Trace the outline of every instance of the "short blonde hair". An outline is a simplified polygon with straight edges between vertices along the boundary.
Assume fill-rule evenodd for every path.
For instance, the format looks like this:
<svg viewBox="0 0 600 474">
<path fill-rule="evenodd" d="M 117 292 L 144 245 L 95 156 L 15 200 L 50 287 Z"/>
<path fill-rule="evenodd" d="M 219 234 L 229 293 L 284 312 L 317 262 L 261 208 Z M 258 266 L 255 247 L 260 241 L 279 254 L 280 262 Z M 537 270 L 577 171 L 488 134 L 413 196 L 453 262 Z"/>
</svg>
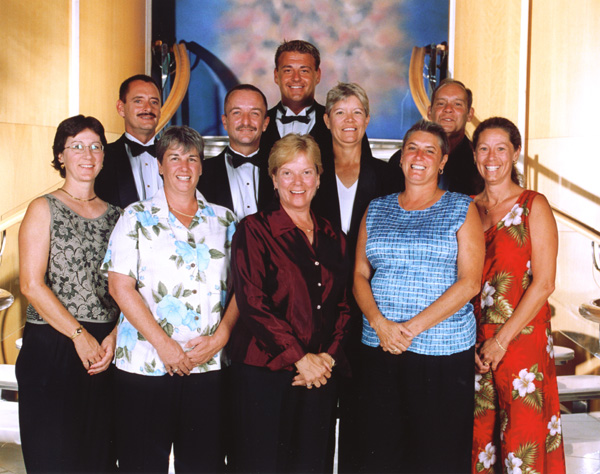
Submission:
<svg viewBox="0 0 600 474">
<path fill-rule="evenodd" d="M 339 100 L 346 100 L 350 97 L 355 96 L 361 103 L 368 117 L 370 114 L 369 101 L 366 92 L 361 86 L 356 83 L 346 83 L 340 82 L 327 93 L 326 104 L 326 114 L 329 116 L 333 107 Z"/>
<path fill-rule="evenodd" d="M 280 167 L 296 158 L 299 154 L 303 153 L 312 160 L 319 175 L 323 172 L 320 149 L 314 138 L 309 135 L 303 135 L 291 133 L 278 140 L 273 146 L 270 152 L 268 162 L 268 172 L 272 178 Z"/>
</svg>

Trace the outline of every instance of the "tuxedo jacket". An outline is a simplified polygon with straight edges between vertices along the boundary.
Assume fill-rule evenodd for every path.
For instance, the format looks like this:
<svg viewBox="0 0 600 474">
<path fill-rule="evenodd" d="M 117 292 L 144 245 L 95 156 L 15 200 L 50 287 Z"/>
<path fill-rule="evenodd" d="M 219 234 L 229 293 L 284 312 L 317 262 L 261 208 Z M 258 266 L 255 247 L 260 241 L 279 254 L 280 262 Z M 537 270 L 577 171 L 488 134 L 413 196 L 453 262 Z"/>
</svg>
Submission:
<svg viewBox="0 0 600 474">
<path fill-rule="evenodd" d="M 371 200 L 384 195 L 388 193 L 386 176 L 387 166 L 385 162 L 373 157 L 370 149 L 363 146 L 362 150 L 359 175 L 356 193 L 352 211 L 351 222 L 347 235 L 347 245 L 350 261 L 354 262 L 355 249 L 361 220 Z M 320 186 L 312 203 L 312 207 L 315 212 L 328 220 L 337 227 L 341 229 L 341 217 L 334 162 L 332 150 L 327 150 L 322 157 L 324 170 L 320 178 Z"/>
<path fill-rule="evenodd" d="M 202 174 L 200 177 L 197 188 L 201 192 L 208 202 L 223 206 L 233 211 L 233 202 L 230 185 L 225 162 L 226 158 L 225 148 L 218 156 L 204 160 L 202 166 Z M 272 180 L 268 174 L 268 169 L 266 158 L 263 153 L 259 151 L 261 155 L 259 169 L 259 184 L 257 209 L 261 210 L 272 201 L 274 194 L 274 189 Z"/>
<path fill-rule="evenodd" d="M 102 169 L 96 178 L 95 183 L 95 192 L 99 197 L 105 201 L 123 209 L 132 203 L 140 200 L 137 190 L 129 158 L 126 149 L 125 135 L 123 134 L 118 140 L 107 145 L 105 149 L 104 164 Z"/>
<path fill-rule="evenodd" d="M 330 149 L 332 140 L 330 131 L 325 124 L 323 117 L 325 112 L 325 107 L 315 102 L 314 104 L 315 108 L 316 120 L 314 125 L 309 134 L 315 139 L 321 150 Z M 277 112 L 280 103 L 268 111 L 268 115 L 270 120 L 266 130 L 261 137 L 260 148 L 267 158 L 274 143 L 281 138 L 278 130 L 276 118 Z"/>
</svg>

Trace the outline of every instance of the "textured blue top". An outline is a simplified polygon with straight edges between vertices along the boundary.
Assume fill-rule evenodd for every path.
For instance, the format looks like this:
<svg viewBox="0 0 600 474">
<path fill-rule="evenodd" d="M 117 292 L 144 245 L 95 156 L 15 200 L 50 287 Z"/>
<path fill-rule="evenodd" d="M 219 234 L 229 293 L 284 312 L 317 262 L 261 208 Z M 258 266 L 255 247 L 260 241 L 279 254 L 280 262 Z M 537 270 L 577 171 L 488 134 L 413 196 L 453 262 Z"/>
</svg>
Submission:
<svg viewBox="0 0 600 474">
<path fill-rule="evenodd" d="M 397 322 L 407 321 L 426 308 L 442 295 L 457 280 L 457 266 L 458 244 L 456 234 L 465 221 L 471 198 L 459 193 L 446 192 L 435 204 L 425 210 L 407 211 L 398 205 L 398 193 L 373 200 L 369 207 L 366 220 L 367 239 L 366 255 L 374 271 L 371 285 L 374 298 L 380 311 L 387 319 Z M 475 344 L 476 324 L 471 303 L 467 303 L 458 312 L 414 338 L 408 350 L 416 353 L 428 355 L 449 355 L 469 349 Z M 362 343 L 372 347 L 379 347 L 379 340 L 374 330 L 363 315 Z"/>
</svg>

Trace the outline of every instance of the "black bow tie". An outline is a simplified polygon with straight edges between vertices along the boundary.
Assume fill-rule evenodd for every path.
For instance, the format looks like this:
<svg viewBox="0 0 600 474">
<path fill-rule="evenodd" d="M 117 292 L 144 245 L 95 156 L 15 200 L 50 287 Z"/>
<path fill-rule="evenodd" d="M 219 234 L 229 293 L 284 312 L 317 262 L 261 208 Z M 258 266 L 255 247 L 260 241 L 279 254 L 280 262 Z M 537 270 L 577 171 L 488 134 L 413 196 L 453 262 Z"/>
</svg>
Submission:
<svg viewBox="0 0 600 474">
<path fill-rule="evenodd" d="M 314 110 L 314 105 L 307 109 L 305 115 L 286 115 L 286 110 L 281 103 L 279 108 L 282 112 L 282 116 L 279 119 L 282 124 L 288 124 L 294 121 L 297 121 L 305 124 L 309 123 L 311 119 L 310 115 Z"/>
<path fill-rule="evenodd" d="M 255 166 L 259 166 L 259 158 L 260 152 L 250 157 L 247 157 L 238 153 L 234 151 L 228 146 L 226 152 L 231 158 L 233 167 L 236 168 L 244 164 L 249 163 Z"/>
<path fill-rule="evenodd" d="M 155 144 L 145 146 L 133 141 L 126 137 L 125 136 L 125 140 L 129 147 L 132 156 L 135 157 L 140 155 L 146 152 L 156 158 L 156 149 Z"/>
</svg>

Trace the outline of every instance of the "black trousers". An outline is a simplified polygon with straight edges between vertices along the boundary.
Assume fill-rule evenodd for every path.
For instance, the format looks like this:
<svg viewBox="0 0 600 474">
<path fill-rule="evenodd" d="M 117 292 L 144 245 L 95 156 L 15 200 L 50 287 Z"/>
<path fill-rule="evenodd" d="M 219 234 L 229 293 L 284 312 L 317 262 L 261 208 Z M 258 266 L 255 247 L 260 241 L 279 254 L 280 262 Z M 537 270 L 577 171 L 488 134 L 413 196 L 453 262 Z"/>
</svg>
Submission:
<svg viewBox="0 0 600 474">
<path fill-rule="evenodd" d="M 247 473 L 326 472 L 328 444 L 337 395 L 337 381 L 334 374 L 325 386 L 309 390 L 305 387 L 292 387 L 291 382 L 296 373 L 285 371 L 272 372 L 268 369 L 241 364 L 233 364 L 230 368 L 230 396 L 232 400 L 231 458 L 227 461 L 233 472 Z"/>
<path fill-rule="evenodd" d="M 195 472 L 219 473 L 224 471 L 223 375 L 221 370 L 186 376 L 147 376 L 128 373 L 117 369 L 115 376 L 117 443 L 117 453 L 120 473 L 167 473 L 170 451 L 173 446 L 175 461 L 176 473 Z"/>
<path fill-rule="evenodd" d="M 113 389 L 113 367 L 100 374 L 89 376 L 78 356 L 72 341 L 47 324 L 42 325 L 26 323 L 23 344 L 16 363 L 16 374 L 19 386 L 19 414 L 21 438 L 24 462 L 28 473 L 55 473 L 110 472 L 116 470 L 113 430 L 114 412 L 112 395 Z M 114 323 L 91 323 L 83 322 L 83 326 L 101 343 L 114 327 Z"/>
<path fill-rule="evenodd" d="M 360 401 L 363 436 L 363 449 L 361 453 L 361 471 L 372 473 L 400 472 L 405 473 L 470 473 L 473 423 L 474 385 L 474 348 L 448 356 L 430 356 L 407 352 L 400 355 L 393 355 L 378 348 L 363 346 L 363 368 L 361 372 L 361 390 Z"/>
</svg>

